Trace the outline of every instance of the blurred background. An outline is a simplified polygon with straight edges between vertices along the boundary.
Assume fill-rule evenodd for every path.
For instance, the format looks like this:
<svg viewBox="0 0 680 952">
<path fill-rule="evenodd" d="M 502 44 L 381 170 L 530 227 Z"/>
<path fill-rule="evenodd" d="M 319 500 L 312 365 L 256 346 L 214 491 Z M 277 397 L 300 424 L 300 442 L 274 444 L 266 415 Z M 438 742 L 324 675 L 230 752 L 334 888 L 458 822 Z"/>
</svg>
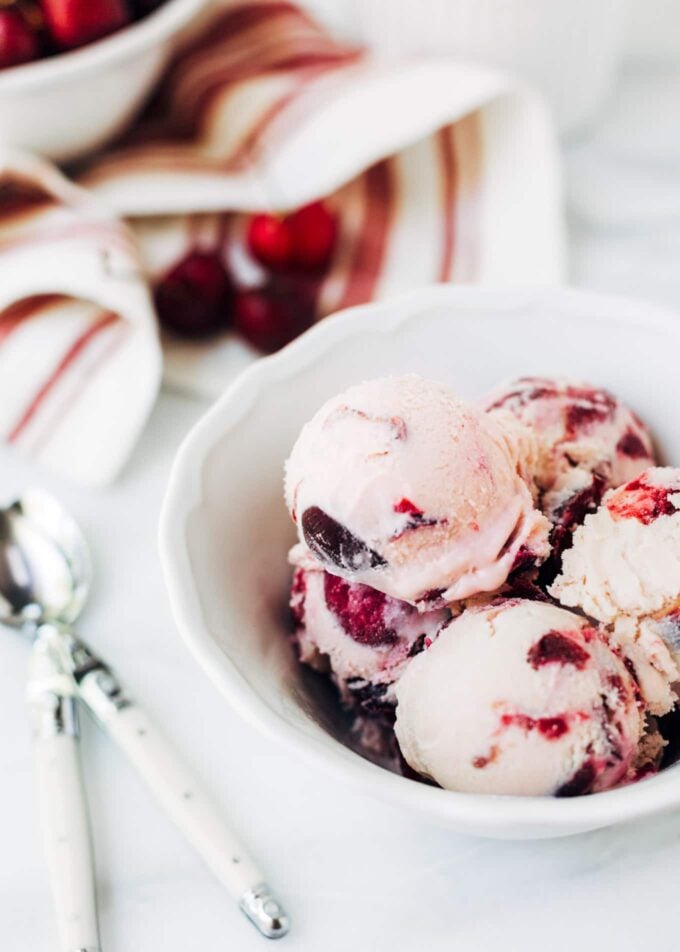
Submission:
<svg viewBox="0 0 680 952">
<path fill-rule="evenodd" d="M 340 35 L 394 48 L 400 36 L 408 48 L 442 52 L 447 49 L 507 67 L 535 83 L 549 99 L 560 127 L 565 164 L 569 249 L 569 275 L 572 283 L 609 292 L 629 293 L 676 306 L 680 303 L 680 281 L 676 278 L 680 243 L 680 5 L 674 0 L 625 0 L 533 2 L 529 0 L 473 0 L 469 2 L 393 3 L 366 3 L 337 0 L 306 0 L 306 6 Z M 388 36 L 380 36 L 380 24 L 388 30 Z M 441 29 L 449 16 L 451 27 Z"/>
</svg>

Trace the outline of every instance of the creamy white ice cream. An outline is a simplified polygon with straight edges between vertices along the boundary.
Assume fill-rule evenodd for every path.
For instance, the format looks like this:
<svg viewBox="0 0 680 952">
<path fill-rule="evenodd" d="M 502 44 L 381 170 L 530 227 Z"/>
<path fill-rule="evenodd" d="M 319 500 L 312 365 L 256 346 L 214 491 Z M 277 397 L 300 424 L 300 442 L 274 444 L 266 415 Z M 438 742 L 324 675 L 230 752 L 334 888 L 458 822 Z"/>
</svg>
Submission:
<svg viewBox="0 0 680 952">
<path fill-rule="evenodd" d="M 426 609 L 501 587 L 521 554 L 532 553 L 538 561 L 547 556 L 548 521 L 535 508 L 527 481 L 536 443 L 531 434 L 515 422 L 496 420 L 459 400 L 445 386 L 414 375 L 376 380 L 353 387 L 327 402 L 304 427 L 287 462 L 285 483 L 288 508 L 297 524 L 300 542 L 331 572 Z"/>
<path fill-rule="evenodd" d="M 587 510 L 596 507 L 605 491 L 632 479 L 655 462 L 653 447 L 648 429 L 634 412 L 609 392 L 586 383 L 558 378 L 528 377 L 503 385 L 483 400 L 484 407 L 493 414 L 510 412 L 538 435 L 542 447 L 537 473 L 537 482 L 542 495 L 543 512 L 554 522 L 559 522 L 570 503 L 579 522 Z"/>
<path fill-rule="evenodd" d="M 656 671 L 662 682 L 679 678 L 677 667 L 680 659 L 680 469 L 658 467 L 649 469 L 640 476 L 606 495 L 598 511 L 587 518 L 574 534 L 572 547 L 564 553 L 561 573 L 551 588 L 551 592 L 564 606 L 580 608 L 592 617 L 612 627 L 617 638 L 639 666 L 643 657 L 647 656 L 652 670 L 639 673 L 642 684 Z M 660 714 L 659 688 L 650 688 L 650 705 Z"/>
<path fill-rule="evenodd" d="M 464 613 L 446 625 L 432 645 L 410 663 L 396 686 L 397 706 L 396 733 L 403 755 L 412 768 L 450 790 L 495 794 L 571 796 L 608 789 L 632 777 L 646 720 L 634 677 L 618 653 L 610 647 L 604 635 L 584 618 L 550 604 L 512 598 Z"/>
<path fill-rule="evenodd" d="M 552 587 L 552 594 L 567 606 L 580 608 L 595 619 L 611 624 L 621 615 L 639 617 L 671 610 L 680 599 L 680 469 L 651 468 L 640 477 L 609 493 L 596 513 L 588 516 L 583 526 L 576 530 L 571 548 L 563 554 L 563 571 Z"/>
</svg>

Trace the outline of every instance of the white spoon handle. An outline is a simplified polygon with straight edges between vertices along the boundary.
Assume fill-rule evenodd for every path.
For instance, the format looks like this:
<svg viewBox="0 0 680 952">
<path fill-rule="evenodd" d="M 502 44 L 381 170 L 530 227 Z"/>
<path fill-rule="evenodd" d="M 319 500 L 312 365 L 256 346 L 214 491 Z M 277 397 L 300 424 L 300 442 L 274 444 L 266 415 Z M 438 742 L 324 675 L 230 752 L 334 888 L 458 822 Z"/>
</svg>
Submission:
<svg viewBox="0 0 680 952">
<path fill-rule="evenodd" d="M 102 666 L 93 668 L 78 678 L 80 696 L 137 770 L 163 808 L 256 927 L 269 939 L 284 935 L 288 929 L 288 920 L 283 910 L 263 881 L 262 874 L 237 837 L 228 827 L 218 807 L 200 787 L 179 755 L 143 710 L 124 695 L 118 682 L 108 669 Z"/>
<path fill-rule="evenodd" d="M 48 690 L 41 693 L 33 691 L 30 700 L 34 737 L 34 755 L 38 786 L 39 806 L 47 859 L 58 924 L 61 952 L 99 952 L 100 947 L 96 907 L 95 880 L 86 802 L 80 766 L 75 698 L 61 696 Z"/>
</svg>

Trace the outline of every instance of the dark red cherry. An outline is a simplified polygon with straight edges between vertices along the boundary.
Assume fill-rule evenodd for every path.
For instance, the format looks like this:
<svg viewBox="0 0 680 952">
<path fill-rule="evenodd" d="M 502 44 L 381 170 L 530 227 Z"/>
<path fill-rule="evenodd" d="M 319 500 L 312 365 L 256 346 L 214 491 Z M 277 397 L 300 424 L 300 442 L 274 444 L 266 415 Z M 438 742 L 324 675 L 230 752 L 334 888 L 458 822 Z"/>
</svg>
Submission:
<svg viewBox="0 0 680 952">
<path fill-rule="evenodd" d="M 157 286 L 155 294 L 156 309 L 162 325 L 179 335 L 191 338 L 202 338 L 217 332 L 228 324 L 233 296 L 233 286 L 221 259 L 215 253 L 193 251 L 173 267 Z"/>
<path fill-rule="evenodd" d="M 620 439 L 617 444 L 616 449 L 620 454 L 632 459 L 639 459 L 650 458 L 650 453 L 640 437 L 633 430 L 628 430 Z"/>
<path fill-rule="evenodd" d="M 549 664 L 571 665 L 580 670 L 584 668 L 590 657 L 589 653 L 570 635 L 559 631 L 551 630 L 540 638 L 537 642 L 532 645 L 527 654 L 527 662 L 536 669 Z"/>
<path fill-rule="evenodd" d="M 28 22 L 17 9 L 10 8 L 8 9 L 0 9 L 0 70 L 15 66 L 37 59 L 40 51 L 38 37 Z"/>
<path fill-rule="evenodd" d="M 364 571 L 370 568 L 379 568 L 387 565 L 385 559 L 369 547 L 360 539 L 317 506 L 305 509 L 301 519 L 301 525 L 304 538 L 311 551 L 324 563 L 352 572 Z"/>
<path fill-rule="evenodd" d="M 271 353 L 278 350 L 293 340 L 310 327 L 314 318 L 314 300 L 307 287 L 298 282 L 277 277 L 262 288 L 240 292 L 236 297 L 234 308 L 234 326 L 253 346 L 266 353 Z"/>
<path fill-rule="evenodd" d="M 384 594 L 364 585 L 350 583 L 339 577 L 324 573 L 324 592 L 326 605 L 338 619 L 343 629 L 352 639 L 361 644 L 375 646 L 393 644 L 397 638 L 395 630 L 385 624 L 384 611 L 387 599 Z"/>
</svg>

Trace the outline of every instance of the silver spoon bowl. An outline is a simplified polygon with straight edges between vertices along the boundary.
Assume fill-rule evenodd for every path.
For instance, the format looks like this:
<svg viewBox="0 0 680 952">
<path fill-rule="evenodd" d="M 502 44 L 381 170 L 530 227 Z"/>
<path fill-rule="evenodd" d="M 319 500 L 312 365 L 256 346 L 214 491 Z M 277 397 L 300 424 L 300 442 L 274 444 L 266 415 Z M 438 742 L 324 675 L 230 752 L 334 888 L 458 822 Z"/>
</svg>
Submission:
<svg viewBox="0 0 680 952">
<path fill-rule="evenodd" d="M 71 625 L 81 613 L 89 592 L 92 575 L 88 546 L 77 525 L 54 499 L 39 490 L 29 490 L 5 509 L 0 510 L 0 623 L 34 634 L 41 623 Z"/>
</svg>

